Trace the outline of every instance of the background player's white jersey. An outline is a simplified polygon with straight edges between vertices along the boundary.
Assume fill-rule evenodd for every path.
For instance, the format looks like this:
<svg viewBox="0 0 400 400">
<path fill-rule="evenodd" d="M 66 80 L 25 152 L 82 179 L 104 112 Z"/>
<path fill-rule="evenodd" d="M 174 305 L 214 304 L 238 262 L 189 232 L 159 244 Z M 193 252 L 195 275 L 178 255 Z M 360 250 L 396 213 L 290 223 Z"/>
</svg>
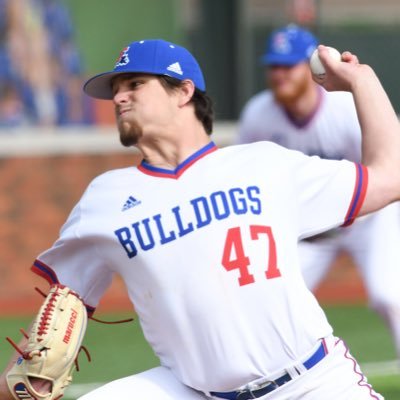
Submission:
<svg viewBox="0 0 400 400">
<path fill-rule="evenodd" d="M 261 92 L 249 100 L 242 112 L 238 139 L 239 143 L 246 143 L 263 140 L 269 140 L 288 148 L 298 150 L 310 155 L 318 155 L 323 158 L 332 159 L 346 159 L 359 162 L 361 153 L 361 134 L 353 99 L 351 94 L 346 92 L 337 92 L 327 93 L 323 88 L 319 88 L 319 106 L 312 115 L 303 121 L 294 121 L 274 99 L 272 92 L 267 90 Z"/>
<path fill-rule="evenodd" d="M 93 181 L 63 227 L 59 240 L 36 260 L 33 269 L 51 282 L 59 281 L 81 294 L 88 305 L 95 308 L 115 273 L 121 274 L 126 284 L 129 295 L 136 309 L 145 335 L 163 365 L 169 367 L 183 383 L 203 391 L 222 391 L 237 387 L 260 377 L 268 376 L 300 359 L 314 348 L 318 340 L 331 334 L 332 330 L 316 300 L 304 284 L 297 259 L 297 244 L 299 237 L 311 235 L 351 220 L 360 208 L 366 188 L 366 170 L 360 165 L 345 161 L 330 161 L 304 155 L 267 142 L 217 149 L 212 142 L 172 171 L 153 167 L 143 162 L 140 166 L 112 171 L 97 178 Z"/>
</svg>

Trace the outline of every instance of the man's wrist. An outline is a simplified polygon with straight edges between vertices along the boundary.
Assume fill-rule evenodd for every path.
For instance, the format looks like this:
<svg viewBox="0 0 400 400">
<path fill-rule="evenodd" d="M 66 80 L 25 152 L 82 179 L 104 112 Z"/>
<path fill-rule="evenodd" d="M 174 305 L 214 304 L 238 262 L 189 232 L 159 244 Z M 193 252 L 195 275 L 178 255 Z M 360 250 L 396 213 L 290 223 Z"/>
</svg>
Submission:
<svg viewBox="0 0 400 400">
<path fill-rule="evenodd" d="M 11 394 L 9 390 L 8 385 L 6 379 L 6 374 L 4 373 L 0 375 L 0 399 L 3 400 L 14 400 L 14 398 Z"/>
</svg>

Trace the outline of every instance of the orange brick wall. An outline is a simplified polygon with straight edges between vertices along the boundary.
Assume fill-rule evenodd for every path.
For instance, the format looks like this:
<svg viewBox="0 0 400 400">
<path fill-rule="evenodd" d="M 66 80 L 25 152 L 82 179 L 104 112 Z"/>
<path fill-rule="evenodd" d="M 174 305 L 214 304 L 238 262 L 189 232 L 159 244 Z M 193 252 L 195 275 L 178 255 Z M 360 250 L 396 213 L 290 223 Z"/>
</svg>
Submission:
<svg viewBox="0 0 400 400">
<path fill-rule="evenodd" d="M 61 156 L 8 158 L 0 159 L 0 314 L 29 313 L 36 311 L 42 300 L 34 289 L 34 285 L 47 290 L 47 284 L 40 278 L 30 272 L 30 265 L 38 254 L 49 247 L 57 237 L 59 229 L 91 179 L 104 171 L 129 165 L 138 162 L 138 156 L 125 153 L 101 155 L 65 155 Z M 343 257 L 338 262 L 344 265 L 340 268 L 335 268 L 329 278 L 321 287 L 317 295 L 324 301 L 337 301 L 339 288 L 345 289 L 339 298 L 343 301 L 361 301 L 365 296 L 357 274 L 349 260 Z M 102 311 L 108 311 L 118 306 L 125 310 L 132 307 L 127 303 L 123 283 L 117 278 L 98 309 Z"/>
<path fill-rule="evenodd" d="M 30 266 L 38 254 L 49 247 L 57 237 L 60 227 L 92 178 L 109 169 L 122 167 L 138 162 L 138 155 L 122 154 L 103 155 L 73 155 L 42 157 L 0 159 L 0 314 L 11 314 L 15 312 L 31 313 L 43 301 L 34 289 L 34 285 L 47 290 L 48 284 L 30 271 Z M 122 290 L 114 290 L 114 294 L 110 295 L 109 303 L 121 303 L 124 308 L 128 307 L 123 300 Z M 120 289 L 121 283 L 117 281 L 116 286 Z"/>
</svg>

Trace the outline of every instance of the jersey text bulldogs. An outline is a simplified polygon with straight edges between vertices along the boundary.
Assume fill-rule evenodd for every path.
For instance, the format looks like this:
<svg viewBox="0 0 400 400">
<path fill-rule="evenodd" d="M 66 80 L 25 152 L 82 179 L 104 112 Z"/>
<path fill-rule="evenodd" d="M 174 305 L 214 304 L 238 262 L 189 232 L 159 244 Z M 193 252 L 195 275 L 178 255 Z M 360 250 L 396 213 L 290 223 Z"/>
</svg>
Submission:
<svg viewBox="0 0 400 400">
<path fill-rule="evenodd" d="M 177 226 L 173 230 L 167 229 L 163 226 L 162 214 L 158 214 L 127 226 L 122 227 L 114 231 L 114 232 L 130 259 L 137 255 L 139 248 L 145 251 L 153 249 L 158 243 L 163 245 L 179 238 L 208 225 L 214 220 L 222 220 L 230 216 L 232 213 L 237 215 L 249 213 L 259 215 L 261 211 L 260 189 L 255 186 L 250 186 L 244 189 L 240 188 L 233 188 L 227 191 L 217 191 L 212 193 L 207 197 L 202 196 L 191 200 L 190 205 L 193 212 L 193 218 L 189 221 L 183 220 L 179 205 L 171 209 Z"/>
</svg>

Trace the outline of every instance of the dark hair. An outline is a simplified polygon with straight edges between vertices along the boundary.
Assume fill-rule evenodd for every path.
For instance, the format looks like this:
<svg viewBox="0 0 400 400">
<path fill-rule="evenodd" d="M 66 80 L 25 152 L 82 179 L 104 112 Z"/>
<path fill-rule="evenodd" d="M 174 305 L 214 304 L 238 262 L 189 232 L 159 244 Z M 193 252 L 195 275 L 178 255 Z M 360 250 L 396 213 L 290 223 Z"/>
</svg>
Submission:
<svg viewBox="0 0 400 400">
<path fill-rule="evenodd" d="M 202 124 L 207 134 L 210 135 L 212 132 L 214 115 L 213 106 L 213 102 L 211 98 L 205 93 L 196 88 L 191 101 L 194 105 L 195 110 L 195 114 L 197 118 Z M 159 76 L 160 81 L 163 86 L 168 90 L 174 90 L 182 85 L 182 81 L 168 76 Z"/>
</svg>

